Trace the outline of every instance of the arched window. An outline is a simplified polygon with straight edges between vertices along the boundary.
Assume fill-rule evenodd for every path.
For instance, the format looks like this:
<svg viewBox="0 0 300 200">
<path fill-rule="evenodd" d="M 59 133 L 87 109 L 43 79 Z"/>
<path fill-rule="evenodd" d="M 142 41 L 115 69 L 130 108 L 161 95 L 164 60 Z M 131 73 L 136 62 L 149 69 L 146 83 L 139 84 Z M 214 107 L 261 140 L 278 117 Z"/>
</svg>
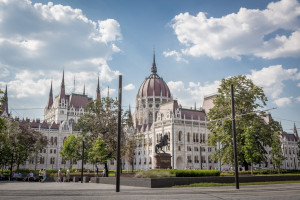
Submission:
<svg viewBox="0 0 300 200">
<path fill-rule="evenodd" d="M 183 132 L 179 131 L 178 138 L 179 141 L 181 141 L 182 137 L 182 133 Z"/>
<path fill-rule="evenodd" d="M 53 141 L 53 137 L 51 137 L 50 142 L 50 143 L 52 146 L 54 142 Z"/>
<path fill-rule="evenodd" d="M 57 137 L 55 137 L 54 140 L 54 144 L 57 145 Z"/>
<path fill-rule="evenodd" d="M 190 142 L 190 133 L 188 131 L 187 136 L 187 142 Z"/>
</svg>

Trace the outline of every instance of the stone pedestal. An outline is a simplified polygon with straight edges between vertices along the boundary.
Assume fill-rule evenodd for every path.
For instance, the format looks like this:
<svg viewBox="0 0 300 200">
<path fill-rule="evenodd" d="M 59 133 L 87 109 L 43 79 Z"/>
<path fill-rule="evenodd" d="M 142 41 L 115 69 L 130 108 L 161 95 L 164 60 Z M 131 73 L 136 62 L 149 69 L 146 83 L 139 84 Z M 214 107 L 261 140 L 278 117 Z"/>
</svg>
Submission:
<svg viewBox="0 0 300 200">
<path fill-rule="evenodd" d="M 170 169 L 172 168 L 171 163 L 171 155 L 167 153 L 158 153 L 160 154 L 155 154 L 154 157 L 154 169 Z"/>
</svg>

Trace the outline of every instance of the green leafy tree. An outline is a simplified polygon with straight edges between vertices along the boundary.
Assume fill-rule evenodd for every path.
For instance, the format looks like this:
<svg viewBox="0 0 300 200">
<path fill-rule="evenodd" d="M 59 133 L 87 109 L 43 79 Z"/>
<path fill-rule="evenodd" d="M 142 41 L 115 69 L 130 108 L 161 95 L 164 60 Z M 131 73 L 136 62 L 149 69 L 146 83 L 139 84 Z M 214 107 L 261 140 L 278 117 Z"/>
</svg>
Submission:
<svg viewBox="0 0 300 200">
<path fill-rule="evenodd" d="M 108 158 L 107 156 L 108 156 L 107 144 L 105 143 L 101 137 L 99 137 L 93 142 L 91 150 L 88 153 L 88 160 L 92 163 L 94 164 L 99 163 L 103 164 L 107 162 Z"/>
<path fill-rule="evenodd" d="M 253 176 L 253 164 L 258 164 L 266 159 L 265 153 L 266 153 L 265 149 L 259 140 L 259 134 L 256 134 L 252 127 L 248 127 L 243 135 L 244 144 L 243 149 L 246 162 L 251 163 L 251 173 Z"/>
<path fill-rule="evenodd" d="M 257 113 L 257 109 L 261 108 L 266 105 L 267 97 L 266 97 L 262 88 L 257 86 L 249 79 L 245 76 L 239 75 L 239 76 L 222 79 L 220 86 L 218 89 L 218 95 L 214 101 L 214 107 L 208 112 L 208 119 L 210 120 L 208 128 L 211 133 L 208 140 L 209 144 L 216 148 L 219 141 L 222 147 L 213 153 L 212 159 L 218 159 L 224 164 L 229 164 L 233 165 L 234 161 L 233 154 L 232 125 L 231 114 L 231 97 L 230 86 L 232 83 L 234 87 L 235 101 L 236 128 L 237 140 L 237 150 L 239 163 L 243 163 L 247 171 L 248 168 L 248 164 L 245 157 L 245 152 L 243 146 L 245 146 L 245 140 L 243 136 L 248 127 L 252 127 L 255 131 L 257 143 L 254 144 L 258 145 L 263 144 L 270 145 L 271 133 L 267 131 L 267 125 L 262 120 L 262 116 L 266 113 Z"/>
<path fill-rule="evenodd" d="M 278 168 L 278 173 L 280 173 L 280 167 L 282 163 L 286 158 L 284 157 L 283 152 L 281 147 L 280 134 L 280 125 L 277 121 L 271 120 L 269 123 L 269 130 L 271 133 L 271 149 L 272 147 L 271 153 L 272 153 L 271 157 L 272 161 L 276 166 L 277 170 Z"/>
<path fill-rule="evenodd" d="M 87 151 L 88 153 L 91 148 L 94 141 L 100 136 L 106 145 L 107 151 L 107 160 L 116 159 L 117 143 L 117 131 L 118 125 L 117 127 L 118 119 L 118 103 L 117 99 L 113 99 L 108 97 L 98 100 L 92 101 L 88 103 L 85 109 L 86 113 L 80 117 L 76 126 L 79 128 L 86 137 Z M 104 164 L 107 174 L 108 172 L 108 166 L 106 161 Z M 122 130 L 121 140 L 124 141 L 124 134 Z M 122 123 L 126 117 L 124 114 L 122 117 Z"/>
<path fill-rule="evenodd" d="M 62 158 L 70 161 L 70 168 L 72 168 L 72 161 L 76 160 L 76 161 L 81 159 L 82 153 L 82 137 L 74 136 L 76 135 L 72 134 L 65 139 L 64 144 L 60 152 L 59 152 Z"/>
</svg>

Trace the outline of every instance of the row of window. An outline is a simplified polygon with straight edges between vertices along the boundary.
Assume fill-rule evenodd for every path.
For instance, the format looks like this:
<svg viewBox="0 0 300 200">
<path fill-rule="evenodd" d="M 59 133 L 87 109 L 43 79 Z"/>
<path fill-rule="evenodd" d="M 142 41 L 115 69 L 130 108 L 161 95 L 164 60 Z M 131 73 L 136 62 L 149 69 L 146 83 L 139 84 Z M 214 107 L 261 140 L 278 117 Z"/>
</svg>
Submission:
<svg viewBox="0 0 300 200">
<path fill-rule="evenodd" d="M 193 142 L 205 143 L 205 136 L 204 132 L 202 135 L 202 133 L 198 134 L 199 133 L 193 133 Z M 183 135 L 182 131 L 179 131 L 178 136 L 178 141 L 182 141 L 183 139 Z M 188 131 L 187 136 L 187 142 L 191 142 L 191 135 Z M 200 139 L 199 137 L 200 135 Z"/>
<path fill-rule="evenodd" d="M 194 157 L 194 163 L 200 163 L 199 156 L 200 158 L 200 156 L 196 155 Z M 188 163 L 193 163 L 192 156 L 188 155 L 187 158 Z M 217 163 L 217 160 L 213 160 L 212 162 L 210 155 L 208 158 L 208 163 Z M 201 156 L 201 161 L 201 163 L 206 163 L 206 159 L 205 156 Z"/>
</svg>

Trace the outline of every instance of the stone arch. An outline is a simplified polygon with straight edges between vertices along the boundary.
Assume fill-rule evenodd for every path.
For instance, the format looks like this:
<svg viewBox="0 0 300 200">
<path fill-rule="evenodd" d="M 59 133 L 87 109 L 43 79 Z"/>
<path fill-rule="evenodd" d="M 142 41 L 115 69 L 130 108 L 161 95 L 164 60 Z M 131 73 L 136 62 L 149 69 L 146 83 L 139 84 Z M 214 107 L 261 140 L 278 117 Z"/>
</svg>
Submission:
<svg viewBox="0 0 300 200">
<path fill-rule="evenodd" d="M 179 156 L 178 158 L 177 156 L 176 163 L 176 169 L 184 169 L 184 165 L 183 160 L 181 156 Z"/>
</svg>

